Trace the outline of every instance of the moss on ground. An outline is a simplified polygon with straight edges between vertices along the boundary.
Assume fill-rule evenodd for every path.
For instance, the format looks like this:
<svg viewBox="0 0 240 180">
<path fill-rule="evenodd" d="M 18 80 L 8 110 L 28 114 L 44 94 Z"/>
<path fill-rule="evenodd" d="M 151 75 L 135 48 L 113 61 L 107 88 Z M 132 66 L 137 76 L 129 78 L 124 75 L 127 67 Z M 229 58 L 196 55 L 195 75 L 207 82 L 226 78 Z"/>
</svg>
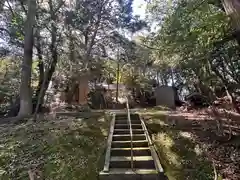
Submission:
<svg viewBox="0 0 240 180">
<path fill-rule="evenodd" d="M 109 122 L 105 119 L 101 113 L 88 113 L 83 116 L 80 114 L 76 116 L 61 116 L 54 120 L 43 120 L 36 123 L 31 123 L 7 126 L 0 126 L 0 180 L 22 180 L 29 179 L 28 171 L 30 170 L 30 172 L 40 179 L 51 180 L 96 180 L 98 176 L 99 168 L 103 166 L 103 158 Z"/>
<path fill-rule="evenodd" d="M 148 129 L 152 137 L 166 175 L 170 180 L 210 180 L 214 179 L 214 173 L 211 161 L 209 161 L 205 155 L 204 151 L 194 139 L 191 133 L 185 130 L 184 131 L 179 128 L 175 125 L 173 126 L 171 121 L 169 121 L 163 113 L 157 111 L 154 113 L 151 111 L 148 115 L 146 111 L 142 116 L 145 118 Z"/>
</svg>

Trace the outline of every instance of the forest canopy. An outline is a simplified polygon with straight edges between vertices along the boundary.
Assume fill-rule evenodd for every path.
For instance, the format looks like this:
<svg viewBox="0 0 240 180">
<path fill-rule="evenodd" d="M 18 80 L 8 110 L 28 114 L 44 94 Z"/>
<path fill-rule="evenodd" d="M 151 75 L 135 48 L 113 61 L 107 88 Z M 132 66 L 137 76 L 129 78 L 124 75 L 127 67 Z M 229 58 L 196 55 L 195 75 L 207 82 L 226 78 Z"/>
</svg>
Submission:
<svg viewBox="0 0 240 180">
<path fill-rule="evenodd" d="M 216 1 L 208 0 L 198 1 L 194 0 L 188 1 L 183 0 L 165 1 L 154 0 L 146 2 L 145 20 L 133 12 L 133 0 L 97 0 L 57 1 L 53 0 L 45 1 L 18 1 L 6 0 L 1 2 L 0 10 L 1 26 L 0 30 L 1 36 L 1 88 L 2 113 L 16 106 L 19 111 L 17 116 L 24 116 L 36 111 L 44 105 L 47 91 L 51 86 L 52 82 L 59 91 L 68 91 L 68 101 L 72 100 L 78 77 L 87 73 L 91 77 L 90 81 L 96 83 L 116 83 L 124 84 L 131 88 L 148 88 L 151 84 L 164 85 L 171 85 L 177 88 L 182 98 L 190 93 L 197 92 L 207 97 L 210 103 L 220 97 L 230 96 L 234 107 L 238 112 L 237 98 L 239 94 L 239 45 L 240 41 L 238 27 L 238 7 L 234 5 L 234 1 Z"/>
</svg>

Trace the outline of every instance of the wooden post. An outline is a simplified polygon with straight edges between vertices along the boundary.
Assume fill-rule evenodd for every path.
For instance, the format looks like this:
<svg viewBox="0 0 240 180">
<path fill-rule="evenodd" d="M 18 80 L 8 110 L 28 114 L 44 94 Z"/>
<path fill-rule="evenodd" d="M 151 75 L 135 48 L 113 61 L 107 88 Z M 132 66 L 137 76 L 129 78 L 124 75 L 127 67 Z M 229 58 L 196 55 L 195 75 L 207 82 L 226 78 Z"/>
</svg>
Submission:
<svg viewBox="0 0 240 180">
<path fill-rule="evenodd" d="M 87 104 L 87 96 L 89 92 L 88 80 L 88 76 L 87 75 L 85 76 L 80 77 L 79 82 L 79 95 L 78 100 L 79 104 L 84 105 L 82 104 Z"/>
</svg>

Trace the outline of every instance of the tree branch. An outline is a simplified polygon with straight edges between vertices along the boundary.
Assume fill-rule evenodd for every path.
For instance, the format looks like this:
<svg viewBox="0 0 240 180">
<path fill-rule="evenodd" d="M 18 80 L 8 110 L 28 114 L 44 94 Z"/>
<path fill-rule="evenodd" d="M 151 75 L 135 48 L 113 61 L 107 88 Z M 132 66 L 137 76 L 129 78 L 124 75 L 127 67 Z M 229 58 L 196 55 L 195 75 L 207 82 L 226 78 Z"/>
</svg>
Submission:
<svg viewBox="0 0 240 180">
<path fill-rule="evenodd" d="M 27 15 L 27 11 L 26 8 L 25 8 L 22 0 L 19 0 L 21 6 L 23 11 L 25 12 L 25 15 Z"/>
<path fill-rule="evenodd" d="M 145 44 L 140 44 L 143 46 L 149 49 L 155 50 L 162 51 L 162 49 L 158 49 L 158 48 L 151 47 Z"/>
<path fill-rule="evenodd" d="M 10 36 L 11 35 L 10 31 L 4 28 L 0 28 L 0 32 L 3 31 L 4 31 Z"/>
<path fill-rule="evenodd" d="M 15 14 L 8 0 L 5 2 L 7 2 L 9 10 L 10 10 L 13 16 L 15 16 Z"/>
</svg>

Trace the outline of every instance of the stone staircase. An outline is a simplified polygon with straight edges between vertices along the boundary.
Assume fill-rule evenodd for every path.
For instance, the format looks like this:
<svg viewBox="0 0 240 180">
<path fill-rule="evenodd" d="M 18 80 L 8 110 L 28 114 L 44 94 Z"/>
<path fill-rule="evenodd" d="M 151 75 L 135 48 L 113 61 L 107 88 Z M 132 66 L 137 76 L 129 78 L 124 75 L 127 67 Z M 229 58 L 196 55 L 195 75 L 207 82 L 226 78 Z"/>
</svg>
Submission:
<svg viewBox="0 0 240 180">
<path fill-rule="evenodd" d="M 115 113 L 112 120 L 109 135 L 108 142 L 108 146 L 106 152 L 104 169 L 100 173 L 100 180 L 160 180 L 164 179 L 163 170 L 155 150 L 153 146 L 145 125 L 138 114 L 130 114 L 130 111 L 123 113 Z"/>
</svg>

